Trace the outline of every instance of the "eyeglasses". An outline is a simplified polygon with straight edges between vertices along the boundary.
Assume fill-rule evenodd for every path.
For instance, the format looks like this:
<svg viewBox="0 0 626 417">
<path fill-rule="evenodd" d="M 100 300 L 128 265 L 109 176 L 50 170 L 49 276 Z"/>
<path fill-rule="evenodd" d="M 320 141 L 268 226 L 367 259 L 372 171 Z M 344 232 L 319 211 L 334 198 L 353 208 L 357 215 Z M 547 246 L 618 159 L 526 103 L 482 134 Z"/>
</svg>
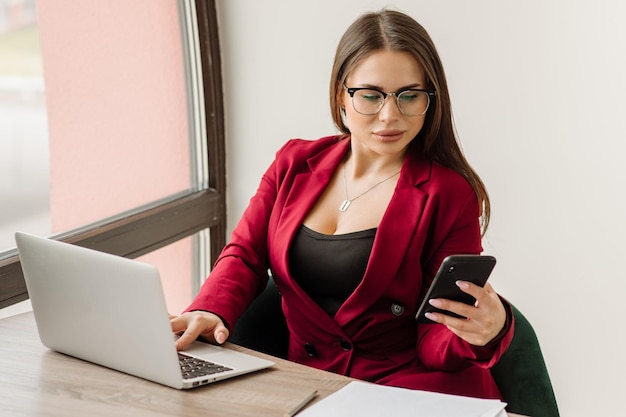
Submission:
<svg viewBox="0 0 626 417">
<path fill-rule="evenodd" d="M 416 89 L 402 89 L 390 94 L 374 88 L 350 88 L 344 85 L 345 89 L 352 98 L 353 107 L 356 112 L 365 115 L 373 115 L 378 113 L 384 105 L 387 97 L 391 96 L 395 97 L 397 106 L 402 114 L 406 116 L 417 116 L 425 114 L 428 109 L 431 98 L 437 95 L 435 91 Z"/>
</svg>

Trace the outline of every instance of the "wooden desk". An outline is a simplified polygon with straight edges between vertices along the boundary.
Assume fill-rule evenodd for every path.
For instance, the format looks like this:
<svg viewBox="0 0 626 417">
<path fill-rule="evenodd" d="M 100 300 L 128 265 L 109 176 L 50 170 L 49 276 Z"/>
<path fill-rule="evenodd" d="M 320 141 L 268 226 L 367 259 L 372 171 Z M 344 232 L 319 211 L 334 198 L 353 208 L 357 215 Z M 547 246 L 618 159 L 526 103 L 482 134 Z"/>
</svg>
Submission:
<svg viewBox="0 0 626 417">
<path fill-rule="evenodd" d="M 317 401 L 346 385 L 352 379 L 272 357 L 230 344 L 231 348 L 248 352 L 276 361 L 275 367 L 248 375 L 190 390 L 181 391 L 166 387 L 48 350 L 40 342 L 32 313 L 25 313 L 0 320 L 0 415 L 15 417 L 46 416 L 80 417 L 121 416 L 195 416 L 246 417 L 281 416 L 313 390 L 318 390 Z"/>
</svg>

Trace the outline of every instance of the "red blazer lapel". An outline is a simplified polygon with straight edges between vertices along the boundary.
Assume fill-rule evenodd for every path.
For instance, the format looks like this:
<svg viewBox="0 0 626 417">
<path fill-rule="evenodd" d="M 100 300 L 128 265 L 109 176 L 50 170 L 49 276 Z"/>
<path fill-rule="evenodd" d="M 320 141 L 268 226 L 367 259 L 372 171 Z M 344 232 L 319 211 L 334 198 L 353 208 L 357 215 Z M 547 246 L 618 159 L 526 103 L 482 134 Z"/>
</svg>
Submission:
<svg viewBox="0 0 626 417">
<path fill-rule="evenodd" d="M 306 160 L 306 167 L 300 168 L 301 172 L 295 174 L 294 179 L 285 178 L 291 185 L 287 192 L 277 225 L 274 233 L 275 239 L 273 252 L 282 256 L 278 265 L 273 266 L 280 269 L 281 276 L 288 278 L 292 285 L 298 286 L 289 273 L 288 261 L 289 247 L 297 231 L 302 224 L 305 216 L 311 209 L 328 184 L 334 172 L 348 150 L 350 142 L 348 138 L 341 141 L 336 145 Z"/>
<path fill-rule="evenodd" d="M 394 279 L 405 257 L 405 250 L 410 246 L 410 242 L 414 237 L 428 196 L 416 186 L 430 179 L 430 163 L 410 154 L 405 162 L 393 196 L 378 228 L 367 268 L 363 280 L 356 290 L 340 308 L 335 317 L 336 321 L 343 327 L 352 320 L 360 316 L 377 301 Z"/>
<path fill-rule="evenodd" d="M 410 245 L 420 220 L 427 197 L 417 186 L 430 178 L 431 163 L 410 153 L 405 162 L 393 196 L 378 229 L 367 268 L 361 284 L 342 306 L 334 317 L 337 324 L 342 327 L 361 315 L 376 302 L 392 282 L 402 264 L 406 250 Z M 289 247 L 304 218 L 326 187 L 338 165 L 349 149 L 349 138 L 306 160 L 306 166 L 297 167 L 298 172 L 285 175 L 283 187 L 287 187 L 281 210 L 273 236 L 273 254 L 280 254 L 280 260 L 273 263 L 274 272 L 285 279 L 289 286 L 310 309 L 319 310 L 318 320 L 326 316 L 321 308 L 302 290 L 289 274 Z"/>
</svg>

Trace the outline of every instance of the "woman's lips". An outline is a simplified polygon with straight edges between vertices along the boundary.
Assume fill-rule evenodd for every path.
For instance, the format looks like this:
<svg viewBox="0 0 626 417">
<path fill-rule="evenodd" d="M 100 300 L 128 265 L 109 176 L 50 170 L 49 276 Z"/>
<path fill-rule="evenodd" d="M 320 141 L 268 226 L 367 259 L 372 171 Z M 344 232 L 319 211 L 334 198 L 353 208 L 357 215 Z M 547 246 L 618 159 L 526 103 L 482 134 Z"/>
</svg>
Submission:
<svg viewBox="0 0 626 417">
<path fill-rule="evenodd" d="M 398 140 L 403 136 L 404 132 L 405 131 L 397 130 L 384 130 L 380 131 L 374 132 L 374 135 L 380 140 L 384 142 L 393 142 Z"/>
</svg>

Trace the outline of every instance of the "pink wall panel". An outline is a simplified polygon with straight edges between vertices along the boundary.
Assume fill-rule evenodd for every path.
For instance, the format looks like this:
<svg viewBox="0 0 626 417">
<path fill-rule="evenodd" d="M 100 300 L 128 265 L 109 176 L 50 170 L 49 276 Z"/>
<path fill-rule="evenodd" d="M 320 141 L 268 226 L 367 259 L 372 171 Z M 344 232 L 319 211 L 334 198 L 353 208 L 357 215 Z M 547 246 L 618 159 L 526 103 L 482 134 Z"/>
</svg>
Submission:
<svg viewBox="0 0 626 417">
<path fill-rule="evenodd" d="M 105 1 L 39 0 L 37 6 L 44 66 L 50 142 L 51 220 L 54 233 L 82 226 L 190 188 L 190 171 L 184 71 L 176 0 L 109 0 Z M 169 308 L 175 313 L 186 305 L 190 296 L 191 246 L 188 239 L 144 257 L 161 269 Z"/>
<path fill-rule="evenodd" d="M 189 188 L 190 175 L 183 65 L 176 2 L 171 0 L 93 1 L 45 0 L 38 3 L 50 131 L 51 169 L 52 229 L 56 232 L 79 226 L 138 206 Z"/>
</svg>

